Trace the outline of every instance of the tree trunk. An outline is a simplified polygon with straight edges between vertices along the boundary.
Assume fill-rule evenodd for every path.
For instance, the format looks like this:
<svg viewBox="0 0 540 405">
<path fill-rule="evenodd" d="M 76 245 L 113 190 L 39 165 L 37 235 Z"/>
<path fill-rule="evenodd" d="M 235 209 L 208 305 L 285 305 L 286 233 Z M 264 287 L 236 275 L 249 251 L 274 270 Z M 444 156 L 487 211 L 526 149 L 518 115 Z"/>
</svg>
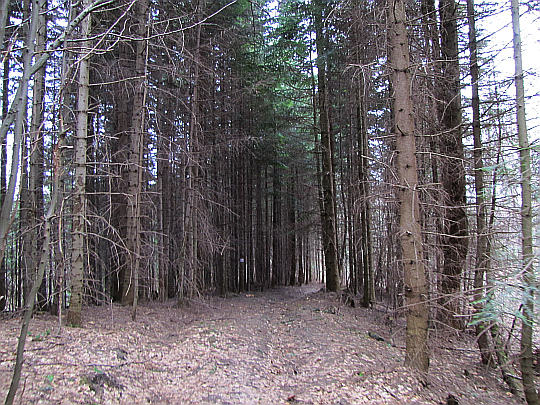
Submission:
<svg viewBox="0 0 540 405">
<path fill-rule="evenodd" d="M 81 25 L 81 37 L 83 41 L 79 53 L 79 73 L 77 107 L 77 116 L 75 150 L 75 167 L 73 211 L 71 269 L 72 267 L 71 282 L 71 296 L 69 310 L 66 320 L 67 325 L 79 326 L 83 323 L 81 319 L 82 313 L 85 254 L 86 234 L 86 169 L 88 126 L 89 86 L 90 82 L 89 71 L 91 42 L 89 38 L 91 29 L 91 13 L 83 21 Z M 83 7 L 88 6 L 89 0 L 83 1 Z"/>
<path fill-rule="evenodd" d="M 200 80 L 201 52 L 201 23 L 196 26 L 196 32 L 194 58 L 192 78 L 193 85 L 190 100 L 189 136 L 188 137 L 189 147 L 187 153 L 186 182 L 186 202 L 184 226 L 184 251 L 185 249 L 184 267 L 182 270 L 183 277 L 187 277 L 186 291 L 181 291 L 181 295 L 187 292 L 188 298 L 191 298 L 197 290 L 197 284 L 196 279 L 198 271 L 198 238 L 199 194 L 199 155 L 200 127 L 203 123 L 199 121 L 200 119 Z M 202 16 L 206 1 L 202 0 L 198 2 L 195 14 L 197 20 L 202 20 Z"/>
<path fill-rule="evenodd" d="M 147 38 L 148 0 L 138 0 L 136 7 L 137 22 L 138 26 L 137 33 L 138 40 L 136 43 L 134 93 L 132 126 L 130 131 L 128 165 L 128 187 L 126 247 L 129 255 L 129 263 L 124 274 L 123 286 L 122 303 L 126 305 L 133 305 L 132 319 L 135 320 L 137 307 L 141 253 L 141 202 L 142 180 L 142 161 L 145 124 L 146 81 L 147 69 Z"/>
<path fill-rule="evenodd" d="M 0 260 L 3 260 L 5 251 L 8 234 L 13 220 L 12 213 L 19 169 L 21 165 L 20 158 L 24 139 L 23 132 L 25 123 L 27 107 L 29 81 L 32 75 L 32 67 L 31 62 L 34 54 L 35 42 L 39 25 L 38 21 L 39 7 L 33 7 L 31 11 L 32 14 L 30 18 L 26 41 L 26 48 L 23 52 L 23 71 L 15 97 L 9 109 L 8 113 L 2 122 L 2 126 L 0 130 L 0 137 L 5 137 L 11 123 L 9 123 L 15 121 L 13 136 L 13 140 L 10 175 L 6 194 L 2 203 L 0 215 Z M 21 180 L 21 191 L 26 187 Z"/>
<path fill-rule="evenodd" d="M 441 43 L 442 77 L 439 83 L 439 113 L 441 121 L 440 152 L 443 156 L 442 177 L 442 182 L 445 193 L 445 215 L 442 242 L 442 250 L 444 261 L 441 288 L 443 308 L 443 320 L 453 327 L 460 328 L 464 325 L 457 316 L 461 311 L 459 307 L 459 294 L 461 290 L 462 275 L 468 248 L 468 224 L 466 212 L 466 185 L 461 124 L 461 94 L 460 89 L 457 18 L 457 6 L 454 0 L 440 0 L 439 5 L 441 24 Z"/>
<path fill-rule="evenodd" d="M 267 287 L 267 277 L 269 269 L 267 265 L 267 259 L 266 250 L 268 245 L 267 232 L 265 232 L 267 223 L 265 220 L 265 204 L 267 200 L 263 195 L 263 191 L 265 179 L 263 177 L 262 162 L 257 160 L 255 169 L 255 253 L 256 260 L 255 267 L 255 282 L 261 290 Z"/>
<path fill-rule="evenodd" d="M 483 309 L 483 301 L 485 288 L 484 281 L 485 274 L 489 260 L 487 256 L 486 208 L 484 196 L 485 190 L 484 183 L 483 158 L 480 119 L 479 76 L 475 19 L 474 0 L 467 0 L 467 8 L 469 28 L 470 69 L 472 85 L 472 104 L 473 116 L 472 127 L 474 143 L 474 161 L 475 177 L 477 233 L 473 299 L 474 316 L 481 316 Z M 483 364 L 493 364 L 492 356 L 485 322 L 477 319 L 475 325 L 477 341 Z"/>
<path fill-rule="evenodd" d="M 369 163 L 368 156 L 369 152 L 368 141 L 368 132 L 366 127 L 365 118 L 366 114 L 365 110 L 364 83 L 359 84 L 357 103 L 357 123 L 359 156 L 358 171 L 360 190 L 359 201 L 360 199 L 360 227 L 361 233 L 360 248 L 358 253 L 362 255 L 360 262 L 362 264 L 363 284 L 364 295 L 362 301 L 362 306 L 369 307 L 373 305 L 375 301 L 375 286 L 374 273 L 372 259 L 372 246 L 370 218 L 369 193 Z"/>
<path fill-rule="evenodd" d="M 296 184 L 296 173 L 295 169 L 291 169 L 291 178 L 288 187 L 288 238 L 287 236 L 288 244 L 287 252 L 289 261 L 288 263 L 289 277 L 288 283 L 292 286 L 296 284 L 297 251 L 296 230 L 296 198 L 295 194 Z"/>
<path fill-rule="evenodd" d="M 0 140 L 0 208 L 4 204 L 7 186 L 7 132 Z M 11 59 L 9 52 L 4 55 L 2 79 L 2 96 L 1 100 L 2 104 L 1 116 L 3 120 L 7 117 L 9 98 L 9 68 Z M 0 259 L 0 312 L 5 309 L 7 299 L 6 278 L 6 262 Z M 9 2 L 5 0 L 0 7 L 0 40 L 1 38 L 0 46 L 5 49 L 4 44 L 5 25 L 9 19 L 9 10 L 8 6 Z"/>
<path fill-rule="evenodd" d="M 5 401 L 5 405 L 11 405 L 14 400 L 21 376 L 22 367 L 24 360 L 24 349 L 26 338 L 28 334 L 28 329 L 38 291 L 42 283 L 49 258 L 51 239 L 51 222 L 56 212 L 56 207 L 59 191 L 59 180 L 61 168 L 60 166 L 62 145 L 58 144 L 54 152 L 53 161 L 53 183 L 51 195 L 51 201 L 48 209 L 44 216 L 44 222 L 43 231 L 44 239 L 35 280 L 26 302 L 26 306 L 18 342 L 15 365 L 14 367 L 13 376 L 8 394 Z"/>
<path fill-rule="evenodd" d="M 333 155 L 334 151 L 334 141 L 331 129 L 329 108 L 330 109 L 326 75 L 328 66 L 327 59 L 328 48 L 323 30 L 323 16 L 324 2 L 318 0 L 314 2 L 315 14 L 316 45 L 318 74 L 317 75 L 319 124 L 322 179 L 322 207 L 321 218 L 322 222 L 323 246 L 326 276 L 326 290 L 337 292 L 341 288 L 338 251 L 335 184 L 334 161 Z"/>
<path fill-rule="evenodd" d="M 405 24 L 406 19 L 405 8 L 402 0 L 391 0 L 388 18 L 390 27 L 389 34 L 389 40 L 390 52 L 389 59 L 392 70 L 392 84 L 394 91 L 394 104 L 393 109 L 395 116 L 396 147 L 398 156 L 397 165 L 398 174 L 400 181 L 400 233 L 405 294 L 405 303 L 407 323 L 406 330 L 406 364 L 423 372 L 427 372 L 429 365 L 428 330 L 428 313 L 426 276 L 423 261 L 423 253 L 419 205 L 415 134 L 411 94 L 411 81 L 407 30 Z"/>
<path fill-rule="evenodd" d="M 5 50 L 7 50 L 7 47 L 4 47 L 4 42 L 7 23 L 9 19 L 9 11 L 10 1 L 2 1 L 0 5 L 0 47 L 1 47 Z"/>
<path fill-rule="evenodd" d="M 531 168 L 530 146 L 528 138 L 525 109 L 524 76 L 522 64 L 521 35 L 519 15 L 519 0 L 511 0 L 515 73 L 517 121 L 518 138 L 520 155 L 521 191 L 522 202 L 521 209 L 522 247 L 523 281 L 524 285 L 521 339 L 521 351 L 520 360 L 522 379 L 526 400 L 529 405 L 539 405 L 539 400 L 535 384 L 535 375 L 533 367 L 533 326 L 535 322 L 534 309 L 535 292 L 537 288 L 535 280 L 534 267 L 533 234 L 532 209 Z"/>
<path fill-rule="evenodd" d="M 43 154 L 44 150 L 43 128 L 45 93 L 45 78 L 46 64 L 34 73 L 33 83 L 32 114 L 29 137 L 31 148 L 29 159 L 29 184 L 30 198 L 29 205 L 30 211 L 29 222 L 30 228 L 28 234 L 31 258 L 30 262 L 32 278 L 35 278 L 42 243 L 42 237 L 39 225 L 44 213 L 44 198 L 43 194 L 44 178 L 44 165 Z M 44 0 L 40 0 L 34 3 L 39 9 L 38 31 L 36 37 L 36 53 L 40 54 L 45 50 L 47 33 L 46 28 L 47 2 Z M 46 284 L 48 277 L 45 273 L 45 282 L 41 285 L 37 300 L 37 308 L 44 311 L 48 305 L 48 300 L 46 288 Z"/>
<path fill-rule="evenodd" d="M 282 221 L 282 192 L 281 175 L 280 170 L 276 164 L 273 168 L 273 184 L 272 207 L 272 265 L 271 269 L 272 273 L 270 286 L 275 287 L 280 283 L 280 279 L 283 273 L 283 262 L 282 264 L 283 249 L 282 230 L 283 232 Z"/>
<path fill-rule="evenodd" d="M 160 263 L 159 268 L 158 282 L 159 300 L 163 302 L 168 298 L 169 290 L 169 275 L 171 266 L 170 249 L 171 217 L 171 194 L 170 173 L 171 169 L 170 164 L 170 148 L 174 118 L 171 113 L 172 109 L 172 103 L 170 99 L 167 95 L 163 95 L 159 100 L 158 109 L 158 118 L 162 123 L 158 126 L 161 130 L 158 135 L 157 178 L 157 191 L 159 195 L 158 211 L 161 253 L 159 259 Z M 165 86 L 169 84 L 166 80 Z"/>
</svg>

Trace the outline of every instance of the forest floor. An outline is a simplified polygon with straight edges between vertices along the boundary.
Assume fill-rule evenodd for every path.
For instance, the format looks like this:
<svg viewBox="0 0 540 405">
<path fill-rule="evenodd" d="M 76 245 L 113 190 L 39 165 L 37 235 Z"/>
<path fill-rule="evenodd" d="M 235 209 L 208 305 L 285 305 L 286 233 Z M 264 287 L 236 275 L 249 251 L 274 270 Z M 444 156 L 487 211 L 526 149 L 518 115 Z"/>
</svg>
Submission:
<svg viewBox="0 0 540 405">
<path fill-rule="evenodd" d="M 433 331 L 431 370 L 428 376 L 417 375 L 404 367 L 403 321 L 393 322 L 384 308 L 375 309 L 353 308 L 342 302 L 335 294 L 322 292 L 321 285 L 279 288 L 263 292 L 236 294 L 229 297 L 192 301 L 188 307 L 177 308 L 174 303 L 145 303 L 140 306 L 136 323 L 131 321 L 130 308 L 115 305 L 85 308 L 83 328 L 58 328 L 58 318 L 45 314 L 36 315 L 30 326 L 22 378 L 15 402 L 22 404 L 355 404 L 445 404 L 450 393 L 462 404 L 518 404 L 522 402 L 508 393 L 497 370 L 487 369 L 480 364 L 473 337 Z M 20 319 L 0 320 L 0 391 L 3 401 L 11 380 L 17 339 L 20 329 Z M 374 339 L 378 334 L 384 341 Z"/>
</svg>

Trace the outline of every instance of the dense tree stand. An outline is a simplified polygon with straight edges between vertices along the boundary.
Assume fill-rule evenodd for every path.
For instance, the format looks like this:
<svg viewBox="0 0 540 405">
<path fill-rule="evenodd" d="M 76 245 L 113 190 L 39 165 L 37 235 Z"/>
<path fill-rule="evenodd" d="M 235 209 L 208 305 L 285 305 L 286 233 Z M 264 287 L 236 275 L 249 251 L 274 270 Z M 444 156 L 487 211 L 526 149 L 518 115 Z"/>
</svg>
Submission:
<svg viewBox="0 0 540 405">
<path fill-rule="evenodd" d="M 379 354 L 363 358 L 351 330 L 363 338 L 402 339 L 404 347 L 380 348 L 394 368 L 393 356 L 403 359 L 402 378 L 441 372 L 429 362 L 443 344 L 428 338 L 474 328 L 483 363 L 497 363 L 513 394 L 520 394 L 516 381 L 523 382 L 526 399 L 535 405 L 534 342 L 539 330 L 535 318 L 538 258 L 534 236 L 539 234 L 534 189 L 540 169 L 535 142 L 528 142 L 525 100 L 537 101 L 524 85 L 532 69 L 522 68 L 518 16 L 535 28 L 538 2 L 529 2 L 526 12 L 513 2 L 516 98 L 509 89 L 507 73 L 500 71 L 501 44 L 496 35 L 511 35 L 508 27 L 491 32 L 509 9 L 495 10 L 493 3 L 468 1 L 467 13 L 457 0 L 387 1 L 347 0 L 196 0 L 192 1 L 90 0 L 71 2 L 5 0 L 0 6 L 0 311 L 8 318 L 27 310 L 27 321 L 35 309 L 56 316 L 58 339 L 73 335 L 98 313 L 115 325 L 130 306 L 135 330 L 141 305 L 143 324 L 153 304 L 159 320 L 172 311 L 182 318 L 203 301 L 211 306 L 233 296 L 254 304 L 256 310 L 246 318 L 254 336 L 244 328 L 216 349 L 214 371 L 227 364 L 232 349 L 260 350 L 266 357 L 245 356 L 246 367 L 261 360 L 265 365 L 259 372 L 273 374 L 272 359 L 279 359 L 278 376 L 296 372 L 301 390 L 284 399 L 317 403 L 330 389 L 349 402 L 338 383 L 314 390 L 306 364 L 314 367 L 317 382 L 323 374 L 356 392 L 350 402 L 359 402 L 358 389 L 380 389 Z M 323 285 L 337 305 L 314 308 L 300 312 L 288 299 L 281 305 L 261 292 L 314 282 Z M 384 320 L 393 332 L 342 329 L 339 324 L 340 300 L 360 310 L 362 320 L 384 307 Z M 312 348 L 308 332 L 287 340 L 279 323 L 262 303 L 299 315 L 306 330 L 318 337 Z M 25 340 L 35 341 L 21 328 L 10 401 L 33 362 L 33 351 L 24 352 Z M 171 335 L 184 333 L 187 340 L 204 344 L 187 325 L 156 331 L 154 338 L 169 348 L 179 343 Z M 103 391 L 100 382 L 122 392 L 123 376 L 77 369 Z M 64 369 L 45 375 L 50 384 L 42 391 L 53 399 L 70 380 L 55 384 Z M 449 387 L 433 401 L 467 398 L 467 394 Z M 400 391 L 386 390 L 388 396 L 406 401 L 419 394 L 411 384 L 410 398 Z M 296 382 L 265 377 L 263 384 L 292 388 Z M 315 322 L 328 336 L 315 332 L 306 317 L 311 313 Z M 195 367 L 181 378 L 197 378 L 202 368 Z M 243 402 L 227 390 L 223 402 Z M 190 364 L 163 355 L 163 363 Z M 286 353 L 301 360 L 289 368 Z M 283 400 L 274 390 L 269 404 Z M 249 375 L 249 368 L 238 368 L 237 375 Z M 254 378 L 241 380 L 263 389 Z M 240 321 L 230 311 L 221 316 Z M 109 402 L 102 398 L 87 398 L 91 402 Z M 342 349 L 341 363 L 332 358 Z M 468 28 L 469 45 L 462 43 Z M 126 334 L 116 341 L 130 342 Z"/>
</svg>

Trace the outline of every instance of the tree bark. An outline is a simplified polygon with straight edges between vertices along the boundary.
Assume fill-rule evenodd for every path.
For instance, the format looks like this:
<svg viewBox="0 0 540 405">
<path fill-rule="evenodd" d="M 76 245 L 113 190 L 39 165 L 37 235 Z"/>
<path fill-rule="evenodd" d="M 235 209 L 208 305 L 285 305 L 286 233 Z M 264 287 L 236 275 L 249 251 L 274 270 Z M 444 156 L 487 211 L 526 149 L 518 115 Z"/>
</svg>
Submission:
<svg viewBox="0 0 540 405">
<path fill-rule="evenodd" d="M 389 11 L 389 40 L 390 52 L 389 59 L 392 70 L 392 84 L 394 91 L 394 107 L 398 174 L 400 182 L 399 186 L 400 212 L 400 232 L 403 272 L 404 272 L 405 303 L 407 324 L 406 329 L 406 364 L 423 372 L 427 372 L 429 365 L 428 330 L 428 311 L 426 277 L 423 259 L 423 251 L 420 218 L 416 153 L 415 128 L 413 116 L 411 93 L 411 80 L 409 56 L 409 43 L 407 35 L 405 7 L 402 0 L 391 0 Z"/>
</svg>

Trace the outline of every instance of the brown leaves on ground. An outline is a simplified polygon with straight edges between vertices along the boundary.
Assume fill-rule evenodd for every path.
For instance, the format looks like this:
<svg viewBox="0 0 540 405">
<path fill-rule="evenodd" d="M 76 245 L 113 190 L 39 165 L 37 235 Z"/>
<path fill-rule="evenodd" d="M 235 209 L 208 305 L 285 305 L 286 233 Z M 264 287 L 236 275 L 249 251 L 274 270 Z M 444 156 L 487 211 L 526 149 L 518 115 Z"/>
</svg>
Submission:
<svg viewBox="0 0 540 405">
<path fill-rule="evenodd" d="M 343 404 L 443 404 L 451 394 L 462 404 L 519 404 L 517 400 L 508 394 L 496 370 L 486 370 L 479 362 L 473 340 L 456 339 L 453 350 L 434 349 L 430 375 L 421 378 L 403 366 L 404 353 L 401 328 L 390 329 L 383 311 L 354 308 L 342 304 L 335 294 L 319 292 L 320 285 L 276 289 L 262 293 L 239 294 L 229 298 L 190 302 L 190 307 L 176 308 L 173 303 L 149 303 L 140 307 L 137 322 L 131 321 L 129 308 L 114 305 L 86 308 L 83 328 L 64 328 L 58 333 L 58 319 L 48 315 L 38 315 L 32 321 L 26 351 L 22 378 L 15 402 L 23 404 Z M 20 323 L 18 319 L 0 321 L 0 388 L 5 398 L 11 378 Z"/>
</svg>

